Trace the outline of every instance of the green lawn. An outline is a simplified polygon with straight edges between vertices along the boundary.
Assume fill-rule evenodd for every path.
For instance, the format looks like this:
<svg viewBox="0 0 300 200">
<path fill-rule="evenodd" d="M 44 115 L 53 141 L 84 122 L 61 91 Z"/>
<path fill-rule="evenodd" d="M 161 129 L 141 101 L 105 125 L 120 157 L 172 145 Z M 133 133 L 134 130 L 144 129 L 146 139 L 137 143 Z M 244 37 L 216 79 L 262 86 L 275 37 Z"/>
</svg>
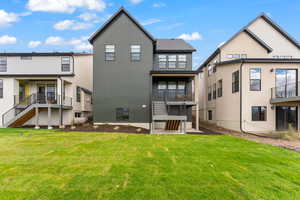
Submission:
<svg viewBox="0 0 300 200">
<path fill-rule="evenodd" d="M 256 200 L 261 199 L 270 199 L 296 200 L 300 199 L 300 154 L 295 152 L 227 136 L 173 135 L 143 135 L 96 133 L 65 133 L 45 130 L 15 129 L 0 129 L 0 199 L 66 200 L 103 199 L 130 199 L 145 200 L 176 199 L 180 200 L 203 199 L 219 199 L 223 200 L 250 199 Z"/>
</svg>

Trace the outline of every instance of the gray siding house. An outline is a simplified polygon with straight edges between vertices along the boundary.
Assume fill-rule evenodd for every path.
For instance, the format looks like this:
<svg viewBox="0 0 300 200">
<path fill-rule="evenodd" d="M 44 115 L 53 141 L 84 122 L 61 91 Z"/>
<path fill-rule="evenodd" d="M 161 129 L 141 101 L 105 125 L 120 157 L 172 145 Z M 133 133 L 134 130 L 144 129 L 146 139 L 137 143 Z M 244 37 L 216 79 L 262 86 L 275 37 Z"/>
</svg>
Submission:
<svg viewBox="0 0 300 200">
<path fill-rule="evenodd" d="M 164 129 L 172 131 L 185 132 L 185 128 L 191 128 L 192 124 L 192 106 L 197 106 L 195 95 L 195 84 L 197 76 L 197 72 L 192 70 L 192 54 L 195 50 L 191 45 L 180 39 L 156 39 L 148 32 L 122 7 L 118 12 L 111 17 L 102 27 L 93 34 L 89 40 L 93 46 L 94 54 L 93 60 L 94 66 L 93 72 L 94 96 L 93 102 L 94 118 L 94 124 L 101 124 L 105 123 L 116 124 L 127 124 L 141 127 L 150 128 L 152 133 L 156 129 Z"/>
</svg>

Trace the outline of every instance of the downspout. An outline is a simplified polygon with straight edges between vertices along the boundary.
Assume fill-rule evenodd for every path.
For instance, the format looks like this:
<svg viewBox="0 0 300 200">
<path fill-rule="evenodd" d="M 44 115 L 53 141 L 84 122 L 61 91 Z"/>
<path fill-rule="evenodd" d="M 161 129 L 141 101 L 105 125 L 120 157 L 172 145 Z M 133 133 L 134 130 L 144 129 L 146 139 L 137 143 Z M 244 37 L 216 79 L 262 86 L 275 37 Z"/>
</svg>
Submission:
<svg viewBox="0 0 300 200">
<path fill-rule="evenodd" d="M 242 82 L 242 69 L 244 62 L 244 60 L 241 60 L 240 71 L 240 78 L 239 76 L 240 80 L 240 130 L 242 133 L 246 133 L 243 129 L 242 121 L 244 120 L 242 120 L 243 116 L 243 100 L 242 95 L 243 97 L 242 93 L 243 89 L 241 88 L 243 87 Z"/>
</svg>

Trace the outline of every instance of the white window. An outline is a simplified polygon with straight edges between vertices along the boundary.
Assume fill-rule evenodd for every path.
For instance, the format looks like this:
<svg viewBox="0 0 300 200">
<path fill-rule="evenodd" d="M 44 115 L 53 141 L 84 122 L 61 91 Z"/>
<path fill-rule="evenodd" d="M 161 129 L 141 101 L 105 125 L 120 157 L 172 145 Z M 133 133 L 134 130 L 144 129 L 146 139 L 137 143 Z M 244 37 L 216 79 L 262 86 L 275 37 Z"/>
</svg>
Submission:
<svg viewBox="0 0 300 200">
<path fill-rule="evenodd" d="M 158 64 L 160 69 L 165 69 L 167 66 L 167 56 L 165 55 L 158 55 Z"/>
<path fill-rule="evenodd" d="M 159 90 L 163 90 L 167 89 L 167 83 L 162 81 L 158 83 L 158 88 Z"/>
<path fill-rule="evenodd" d="M 66 57 L 62 57 L 61 61 L 62 67 L 61 65 L 62 72 L 69 72 L 70 70 L 70 57 L 68 56 L 64 56 Z"/>
<path fill-rule="evenodd" d="M 139 45 L 131 45 L 131 61 L 140 61 L 141 57 L 141 46 Z"/>
<path fill-rule="evenodd" d="M 179 81 L 178 84 L 178 90 L 185 90 L 185 82 L 183 81 Z"/>
<path fill-rule="evenodd" d="M 168 68 L 174 69 L 175 67 L 176 69 L 176 62 L 177 60 L 176 55 L 169 55 L 168 58 Z"/>
<path fill-rule="evenodd" d="M 168 82 L 168 89 L 171 90 L 176 90 L 177 86 L 176 82 Z"/>
<path fill-rule="evenodd" d="M 7 72 L 7 57 L 0 57 L 0 72 Z"/>
<path fill-rule="evenodd" d="M 186 55 L 178 55 L 178 68 L 184 69 L 185 67 L 186 69 L 187 57 Z"/>
<path fill-rule="evenodd" d="M 233 54 L 227 54 L 227 58 L 232 59 L 233 58 Z"/>
<path fill-rule="evenodd" d="M 0 79 L 0 98 L 3 98 L 3 80 Z"/>
<path fill-rule="evenodd" d="M 246 59 L 247 58 L 247 54 L 241 54 L 241 58 Z"/>
<path fill-rule="evenodd" d="M 115 59 L 115 45 L 105 45 L 105 61 L 114 61 Z"/>
<path fill-rule="evenodd" d="M 210 64 L 208 66 L 208 76 L 211 76 L 213 73 L 214 66 Z"/>
</svg>

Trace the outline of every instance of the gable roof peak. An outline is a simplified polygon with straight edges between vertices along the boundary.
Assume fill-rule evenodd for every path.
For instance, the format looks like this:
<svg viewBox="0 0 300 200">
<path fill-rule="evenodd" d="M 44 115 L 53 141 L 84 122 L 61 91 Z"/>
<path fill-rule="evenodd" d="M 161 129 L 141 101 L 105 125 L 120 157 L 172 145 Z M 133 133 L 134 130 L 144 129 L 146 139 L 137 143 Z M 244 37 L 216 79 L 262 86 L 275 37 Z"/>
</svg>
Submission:
<svg viewBox="0 0 300 200">
<path fill-rule="evenodd" d="M 88 39 L 91 44 L 93 44 L 94 40 L 107 28 L 111 25 L 110 24 L 122 14 L 124 14 L 145 34 L 148 38 L 154 42 L 155 42 L 155 39 L 142 25 L 131 15 L 129 13 L 123 6 L 121 6 L 118 11 L 107 20 L 96 32 L 91 35 L 89 39 Z"/>
</svg>

